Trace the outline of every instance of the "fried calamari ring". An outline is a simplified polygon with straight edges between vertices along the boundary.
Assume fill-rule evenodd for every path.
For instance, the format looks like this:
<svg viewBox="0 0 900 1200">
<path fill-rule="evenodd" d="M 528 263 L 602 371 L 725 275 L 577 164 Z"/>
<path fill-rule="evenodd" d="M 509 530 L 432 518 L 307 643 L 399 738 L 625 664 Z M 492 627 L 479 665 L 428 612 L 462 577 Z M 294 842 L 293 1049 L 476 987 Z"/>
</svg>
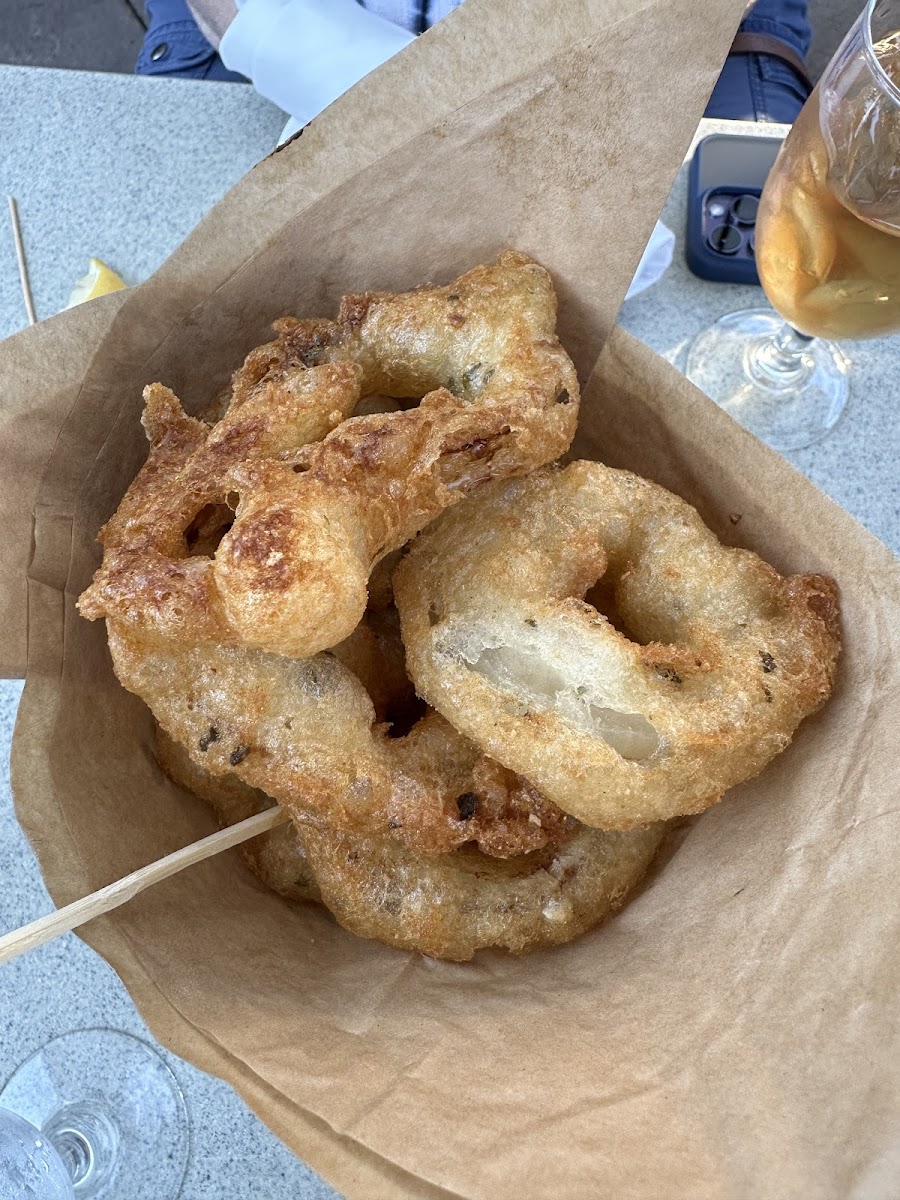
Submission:
<svg viewBox="0 0 900 1200">
<path fill-rule="evenodd" d="M 580 828 L 566 844 L 504 859 L 491 858 L 469 845 L 438 857 L 423 858 L 391 838 L 364 837 L 317 825 L 314 817 L 298 813 L 295 821 L 263 834 L 240 847 L 246 864 L 264 883 L 288 899 L 321 901 L 348 931 L 403 949 L 458 961 L 470 960 L 478 949 L 495 948 L 519 954 L 573 940 L 619 909 L 648 868 L 666 832 L 661 825 L 620 834 Z M 194 762 L 185 749 L 158 730 L 158 756 L 163 769 L 177 783 L 210 802 L 223 825 L 234 823 L 274 803 L 232 775 L 213 776 Z"/>
<path fill-rule="evenodd" d="M 643 478 L 591 462 L 577 462 L 564 470 L 546 469 L 523 481 L 494 484 L 423 532 L 393 575 L 410 675 L 422 696 L 486 753 L 533 782 L 544 795 L 588 825 L 617 830 L 707 808 L 728 788 L 754 775 L 788 743 L 801 720 L 825 702 L 831 692 L 840 648 L 836 585 L 820 575 L 782 576 L 750 551 L 724 548 L 687 503 Z M 614 591 L 614 613 L 627 635 L 582 598 L 600 577 Z"/>
<path fill-rule="evenodd" d="M 157 726 L 157 759 L 165 774 L 177 784 L 205 800 L 213 809 L 222 827 L 234 824 L 273 806 L 276 802 L 260 791 L 249 787 L 232 774 L 214 775 L 197 765 L 185 749 Z M 239 851 L 247 867 L 272 890 L 293 901 L 320 901 L 321 897 L 303 847 L 293 823 L 284 823 L 239 845 Z"/>
<path fill-rule="evenodd" d="M 201 425 L 169 410 L 163 423 L 153 411 L 145 419 L 152 442 L 151 459 L 104 530 L 105 561 L 80 605 L 83 615 L 143 623 L 170 637 L 254 646 L 295 657 L 309 656 L 349 637 L 365 610 L 367 582 L 373 566 L 471 489 L 491 479 L 522 474 L 564 452 L 575 430 L 579 394 L 574 368 L 555 336 L 556 300 L 548 273 L 526 257 L 509 251 L 494 266 L 474 268 L 447 287 L 427 286 L 405 294 L 369 293 L 344 298 L 338 320 L 278 321 L 279 340 L 252 352 L 233 380 L 234 401 L 208 438 Z M 295 412 L 278 383 L 286 378 L 314 397 L 320 384 L 326 395 L 313 408 L 328 429 L 370 392 L 422 400 L 417 408 L 350 418 L 314 447 L 307 445 L 325 432 L 296 429 Z M 275 387 L 283 410 L 270 419 L 268 445 L 227 441 L 223 435 L 251 398 Z M 192 556 L 184 535 L 207 507 L 227 500 L 237 511 L 210 559 Z"/>
<path fill-rule="evenodd" d="M 364 684 L 337 657 L 324 653 L 307 660 L 294 660 L 243 647 L 222 647 L 207 643 L 189 647 L 164 639 L 152 641 L 142 631 L 110 621 L 107 626 L 114 668 L 122 684 L 145 700 L 165 733 L 185 747 L 196 765 L 217 776 L 229 773 L 277 800 L 291 815 L 308 815 L 356 834 L 388 836 L 425 855 L 442 854 L 465 842 L 475 842 L 493 856 L 507 857 L 562 844 L 572 835 L 574 821 L 545 800 L 528 782 L 485 757 L 436 713 L 427 713 L 403 736 L 391 737 L 389 727 L 380 723 Z"/>
</svg>

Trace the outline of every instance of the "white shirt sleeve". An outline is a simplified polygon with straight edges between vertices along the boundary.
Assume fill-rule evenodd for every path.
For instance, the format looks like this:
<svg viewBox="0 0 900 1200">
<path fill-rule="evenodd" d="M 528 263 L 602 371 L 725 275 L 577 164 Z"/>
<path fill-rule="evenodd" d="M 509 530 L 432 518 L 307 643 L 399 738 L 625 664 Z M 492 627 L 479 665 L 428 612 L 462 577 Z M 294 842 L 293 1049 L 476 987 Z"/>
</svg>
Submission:
<svg viewBox="0 0 900 1200">
<path fill-rule="evenodd" d="M 626 300 L 652 286 L 665 272 L 672 261 L 676 238 L 674 234 L 663 222 L 657 222 L 645 249 L 627 293 Z"/>
<path fill-rule="evenodd" d="M 363 8 L 353 0 L 238 0 L 240 10 L 220 41 L 220 55 L 226 66 L 247 76 L 259 92 L 304 125 L 358 81 L 414 39 L 407 30 Z"/>
</svg>

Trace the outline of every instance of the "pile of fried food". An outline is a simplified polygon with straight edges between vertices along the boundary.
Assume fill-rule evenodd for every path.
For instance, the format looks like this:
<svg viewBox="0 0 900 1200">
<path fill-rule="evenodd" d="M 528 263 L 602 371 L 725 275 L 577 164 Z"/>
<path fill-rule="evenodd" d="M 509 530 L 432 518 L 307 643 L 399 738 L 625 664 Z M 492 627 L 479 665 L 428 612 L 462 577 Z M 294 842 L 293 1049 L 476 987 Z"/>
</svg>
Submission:
<svg viewBox="0 0 900 1200">
<path fill-rule="evenodd" d="M 618 908 L 644 875 L 674 818 L 700 812 L 764 767 L 832 690 L 839 646 L 837 587 L 821 575 L 781 576 L 752 552 L 723 547 L 687 503 L 647 480 L 591 461 L 554 466 L 575 433 L 580 395 L 574 367 L 556 337 L 556 299 L 548 272 L 522 254 L 506 251 L 494 265 L 475 267 L 448 286 L 345 296 L 337 320 L 279 320 L 276 340 L 253 350 L 204 420 L 186 415 L 174 393 L 157 383 L 144 391 L 149 457 L 101 534 L 104 561 L 79 603 L 84 617 L 104 618 L 118 680 L 147 703 L 158 723 L 159 762 L 172 779 L 206 799 L 226 825 L 279 803 L 293 819 L 243 847 L 249 869 L 289 900 L 320 902 L 353 933 L 438 957 L 463 961 L 487 946 L 518 953 L 572 940 Z"/>
</svg>

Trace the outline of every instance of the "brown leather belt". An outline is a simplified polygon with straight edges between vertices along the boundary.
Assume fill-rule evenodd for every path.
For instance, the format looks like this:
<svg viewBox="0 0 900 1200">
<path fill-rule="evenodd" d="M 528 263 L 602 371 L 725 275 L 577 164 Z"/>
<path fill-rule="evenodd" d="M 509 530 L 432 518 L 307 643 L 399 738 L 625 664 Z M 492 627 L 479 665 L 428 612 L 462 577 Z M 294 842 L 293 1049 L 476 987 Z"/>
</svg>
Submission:
<svg viewBox="0 0 900 1200">
<path fill-rule="evenodd" d="M 793 49 L 780 39 L 772 35 L 757 33 L 741 33 L 736 34 L 729 53 L 736 54 L 762 53 L 777 57 L 791 66 L 812 90 L 813 84 L 809 77 L 804 62 Z"/>
</svg>

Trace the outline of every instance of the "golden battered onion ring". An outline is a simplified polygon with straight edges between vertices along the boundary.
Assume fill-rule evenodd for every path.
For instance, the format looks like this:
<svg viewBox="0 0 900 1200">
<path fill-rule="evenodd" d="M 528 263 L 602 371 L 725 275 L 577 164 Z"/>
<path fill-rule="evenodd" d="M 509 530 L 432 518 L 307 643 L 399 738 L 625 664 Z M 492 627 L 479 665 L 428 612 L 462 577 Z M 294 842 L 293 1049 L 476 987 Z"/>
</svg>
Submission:
<svg viewBox="0 0 900 1200">
<path fill-rule="evenodd" d="M 470 959 L 478 949 L 497 948 L 519 954 L 572 940 L 618 910 L 646 871 L 665 835 L 660 825 L 623 834 L 581 829 L 564 845 L 500 860 L 467 846 L 435 858 L 423 858 L 391 838 L 364 837 L 322 827 L 300 813 L 296 823 L 285 824 L 241 846 L 247 867 L 272 889 L 291 900 L 316 900 L 326 905 L 346 930 L 400 948 L 456 961 Z M 272 805 L 271 799 L 231 775 L 215 776 L 198 766 L 181 746 L 158 729 L 158 756 L 163 769 L 175 782 L 209 801 L 223 824 L 230 824 Z"/>
<path fill-rule="evenodd" d="M 657 825 L 624 833 L 598 831 L 581 827 L 564 846 L 504 860 L 489 857 L 467 846 L 440 857 L 424 859 L 392 839 L 362 837 L 310 827 L 300 833 L 324 902 L 342 926 L 359 936 L 373 938 L 392 946 L 450 960 L 466 961 L 479 949 L 498 948 L 518 955 L 573 940 L 619 909 L 646 872 L 661 843 L 666 827 Z"/>
<path fill-rule="evenodd" d="M 723 547 L 688 504 L 650 481 L 591 462 L 576 462 L 564 470 L 546 469 L 525 480 L 494 484 L 423 532 L 393 576 L 410 674 L 420 694 L 487 754 L 531 780 L 549 799 L 588 825 L 616 830 L 706 809 L 728 788 L 754 775 L 788 743 L 801 720 L 820 706 L 831 693 L 840 647 L 836 585 L 818 574 L 783 577 L 752 552 Z M 628 636 L 582 598 L 600 577 L 613 586 L 615 611 Z"/>
<path fill-rule="evenodd" d="M 104 531 L 105 562 L 79 604 L 84 615 L 136 622 L 172 637 L 242 644 L 296 657 L 308 656 L 349 637 L 365 610 L 367 582 L 373 566 L 467 492 L 489 480 L 522 474 L 562 454 L 575 431 L 579 394 L 574 368 L 555 336 L 556 299 L 548 273 L 523 255 L 507 251 L 492 267 L 477 267 L 446 287 L 427 286 L 405 294 L 370 293 L 344 297 L 338 321 L 285 319 L 277 323 L 278 340 L 251 353 L 233 380 L 234 401 L 211 433 L 170 406 L 160 420 L 160 391 L 149 393 L 146 423 L 152 446 L 150 459 Z M 192 556 L 183 536 L 204 509 L 226 499 L 236 506 L 235 520 L 209 558 Z M 230 424 L 240 421 L 246 402 L 273 389 L 282 407 L 270 420 L 267 439 L 229 440 Z M 314 447 L 307 446 L 370 393 L 424 400 L 414 409 L 350 418 Z M 296 390 L 302 390 L 305 416 L 322 380 L 325 399 L 313 404 L 317 429 L 298 428 Z"/>
<path fill-rule="evenodd" d="M 347 363 L 317 367 L 277 369 L 253 385 L 237 382 L 226 414 L 212 427 L 185 414 L 176 395 L 158 383 L 145 388 L 143 424 L 151 444 L 148 459 L 99 535 L 105 555 L 92 583 L 79 599 L 79 611 L 90 620 L 106 616 L 155 630 L 157 634 L 180 641 L 235 641 L 214 580 L 214 556 L 222 528 L 230 525 L 236 500 L 226 479 L 229 466 L 273 458 L 323 436 L 356 407 L 359 398 L 358 369 Z"/>
<path fill-rule="evenodd" d="M 213 809 L 222 827 L 234 824 L 273 806 L 276 802 L 260 791 L 249 787 L 232 774 L 214 775 L 197 765 L 185 749 L 157 726 L 157 759 L 165 774 L 177 784 L 205 800 Z M 293 901 L 320 901 L 321 897 L 304 850 L 293 824 L 284 823 L 240 845 L 239 851 L 247 867 L 272 890 Z"/>
<path fill-rule="evenodd" d="M 324 653 L 307 660 L 293 660 L 244 647 L 185 646 L 166 639 L 153 641 L 133 626 L 109 621 L 108 634 L 114 667 L 121 682 L 146 702 L 166 734 L 185 747 L 197 766 L 219 777 L 233 772 L 244 784 L 278 800 L 289 813 L 303 819 L 312 813 L 318 821 L 358 834 L 388 836 L 425 855 L 440 855 L 466 842 L 475 842 L 493 856 L 507 857 L 562 844 L 572 836 L 575 822 L 548 802 L 528 782 L 488 760 L 436 713 L 426 713 L 405 736 L 391 737 L 388 725 L 379 724 L 371 699 L 361 681 L 333 655 Z"/>
</svg>

